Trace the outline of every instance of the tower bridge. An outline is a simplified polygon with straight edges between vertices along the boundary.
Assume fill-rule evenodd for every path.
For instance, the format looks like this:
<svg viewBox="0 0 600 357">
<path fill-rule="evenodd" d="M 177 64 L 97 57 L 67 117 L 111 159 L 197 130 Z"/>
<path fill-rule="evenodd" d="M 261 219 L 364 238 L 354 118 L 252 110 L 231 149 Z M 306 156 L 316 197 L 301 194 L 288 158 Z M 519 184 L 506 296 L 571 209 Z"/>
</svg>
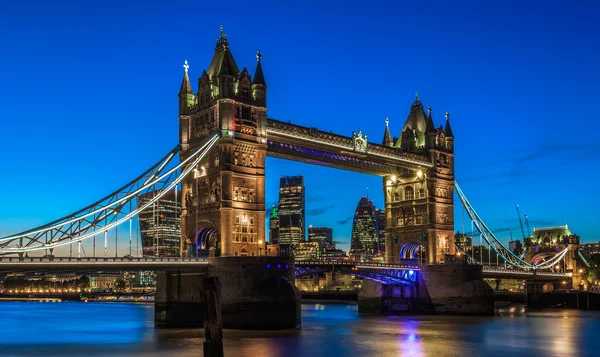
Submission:
<svg viewBox="0 0 600 357">
<path fill-rule="evenodd" d="M 454 139 L 448 111 L 444 117 L 445 126 L 435 127 L 431 105 L 426 109 L 417 94 L 408 111 L 408 115 L 398 137 L 391 136 L 390 122 L 386 119 L 382 144 L 373 143 L 360 129 L 347 136 L 267 118 L 267 84 L 262 68 L 262 56 L 259 50 L 253 77 L 245 67 L 240 71 L 232 54 L 227 37 L 221 32 L 208 68 L 202 72 L 194 92 L 186 60 L 179 95 L 179 143 L 172 151 L 135 179 L 102 199 L 74 213 L 45 225 L 0 239 L 0 269 L 103 269 L 141 268 L 159 271 L 156 313 L 158 324 L 185 326 L 193 312 L 201 313 L 199 298 L 199 277 L 207 274 L 219 276 L 223 280 L 224 295 L 223 312 L 230 326 L 255 327 L 265 320 L 265 311 L 269 312 L 276 326 L 295 326 L 299 321 L 299 295 L 293 284 L 295 275 L 337 268 L 376 283 L 409 286 L 399 294 L 412 304 L 417 300 L 435 311 L 462 313 L 490 312 L 489 289 L 481 278 L 495 274 L 533 276 L 565 259 L 569 260 L 571 269 L 577 265 L 576 247 L 569 245 L 540 263 L 525 260 L 511 251 L 494 235 L 474 209 L 454 179 Z M 380 266 L 362 262 L 334 263 L 294 263 L 293 259 L 260 256 L 265 249 L 265 160 L 268 156 L 380 176 L 385 203 L 385 264 Z M 181 258 L 148 260 L 98 259 L 97 254 L 106 256 L 109 230 L 128 225 L 131 248 L 132 219 L 171 190 L 181 186 Z M 454 240 L 454 192 L 487 245 L 514 270 L 502 272 L 467 264 L 457 258 Z M 23 257 L 34 251 L 52 255 L 55 248 L 67 246 L 80 252 L 84 241 L 93 243 L 92 258 L 68 260 Z M 392 290 L 380 289 L 372 285 L 365 289 L 367 299 L 377 300 L 376 294 L 397 294 Z M 418 252 L 426 252 L 425 265 L 417 266 L 407 262 Z M 133 204 L 140 195 L 150 198 L 143 205 Z M 207 261 L 198 257 L 201 250 L 211 252 Z"/>
</svg>

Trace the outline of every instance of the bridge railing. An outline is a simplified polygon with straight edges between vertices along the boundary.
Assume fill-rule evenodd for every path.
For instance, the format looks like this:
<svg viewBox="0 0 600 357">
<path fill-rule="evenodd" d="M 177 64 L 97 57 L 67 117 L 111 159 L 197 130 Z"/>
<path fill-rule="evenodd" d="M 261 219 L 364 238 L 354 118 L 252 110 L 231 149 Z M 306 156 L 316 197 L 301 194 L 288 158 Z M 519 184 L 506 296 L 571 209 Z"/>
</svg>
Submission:
<svg viewBox="0 0 600 357">
<path fill-rule="evenodd" d="M 483 272 L 494 272 L 510 274 L 522 274 L 533 275 L 535 270 L 527 269 L 512 269 L 494 268 L 486 266 L 483 266 Z M 536 270 L 535 273 L 536 275 L 553 276 L 557 276 L 564 277 L 569 275 L 565 273 L 559 273 L 547 271 L 542 271 Z"/>
<path fill-rule="evenodd" d="M 63 263 L 171 263 L 208 262 L 206 258 L 174 257 L 116 257 L 103 257 L 77 258 L 57 257 L 53 258 L 43 257 L 2 257 L 0 260 L 0 264 L 5 263 L 29 263 L 33 264 L 50 263 L 58 264 Z"/>
<path fill-rule="evenodd" d="M 338 261 L 316 260 L 308 260 L 306 261 L 296 261 L 295 264 L 299 266 L 304 265 L 325 265 L 348 266 L 375 267 L 391 269 L 400 269 L 419 270 L 419 266 L 414 264 L 390 263 L 377 263 L 369 262 L 347 261 Z"/>
</svg>

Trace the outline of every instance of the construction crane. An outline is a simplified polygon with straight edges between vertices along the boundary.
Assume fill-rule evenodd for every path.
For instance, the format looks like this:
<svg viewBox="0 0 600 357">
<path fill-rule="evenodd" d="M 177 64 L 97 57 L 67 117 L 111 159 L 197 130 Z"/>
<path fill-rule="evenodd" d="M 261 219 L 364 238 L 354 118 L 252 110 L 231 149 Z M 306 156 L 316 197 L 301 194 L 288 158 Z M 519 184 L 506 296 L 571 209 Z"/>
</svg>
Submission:
<svg viewBox="0 0 600 357">
<path fill-rule="evenodd" d="M 525 214 L 524 216 L 525 220 L 525 224 L 527 228 L 527 231 L 528 237 L 531 237 L 530 229 L 529 224 L 528 215 Z"/>
<path fill-rule="evenodd" d="M 519 209 L 519 205 L 517 203 L 516 207 L 516 211 L 517 211 L 520 224 L 521 232 L 522 230 L 522 236 L 524 240 L 525 238 L 525 234 L 523 226 L 523 224 L 520 213 Z"/>
</svg>

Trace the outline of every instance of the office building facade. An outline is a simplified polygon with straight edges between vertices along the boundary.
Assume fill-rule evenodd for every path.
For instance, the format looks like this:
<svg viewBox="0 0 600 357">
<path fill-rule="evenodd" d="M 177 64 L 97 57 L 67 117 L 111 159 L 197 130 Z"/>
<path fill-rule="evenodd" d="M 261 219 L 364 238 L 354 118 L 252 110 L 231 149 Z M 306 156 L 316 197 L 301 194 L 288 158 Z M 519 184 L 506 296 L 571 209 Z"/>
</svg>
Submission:
<svg viewBox="0 0 600 357">
<path fill-rule="evenodd" d="M 281 178 L 280 183 L 278 209 L 278 220 L 279 226 L 278 239 L 278 243 L 283 244 L 289 244 L 293 245 L 305 241 L 305 193 L 304 180 L 303 176 L 290 176 Z"/>
<path fill-rule="evenodd" d="M 180 208 L 181 210 L 179 192 L 171 190 L 153 204 L 142 211 L 138 215 L 142 244 L 142 252 L 144 256 L 153 256 L 176 257 L 180 256 L 180 236 L 181 227 Z M 139 196 L 138 195 L 137 202 L 138 207 L 142 206 L 152 200 L 155 194 L 153 191 Z"/>
</svg>

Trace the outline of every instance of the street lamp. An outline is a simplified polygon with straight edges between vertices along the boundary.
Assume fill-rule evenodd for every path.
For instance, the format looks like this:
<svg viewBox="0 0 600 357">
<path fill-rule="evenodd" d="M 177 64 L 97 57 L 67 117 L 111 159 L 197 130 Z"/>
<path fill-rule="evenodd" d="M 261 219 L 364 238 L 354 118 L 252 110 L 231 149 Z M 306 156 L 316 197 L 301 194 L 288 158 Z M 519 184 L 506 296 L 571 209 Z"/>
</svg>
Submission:
<svg viewBox="0 0 600 357">
<path fill-rule="evenodd" d="M 262 247 L 263 241 L 261 240 L 258 241 L 259 247 L 259 256 L 261 256 L 262 255 L 261 250 L 262 252 Z"/>
</svg>

